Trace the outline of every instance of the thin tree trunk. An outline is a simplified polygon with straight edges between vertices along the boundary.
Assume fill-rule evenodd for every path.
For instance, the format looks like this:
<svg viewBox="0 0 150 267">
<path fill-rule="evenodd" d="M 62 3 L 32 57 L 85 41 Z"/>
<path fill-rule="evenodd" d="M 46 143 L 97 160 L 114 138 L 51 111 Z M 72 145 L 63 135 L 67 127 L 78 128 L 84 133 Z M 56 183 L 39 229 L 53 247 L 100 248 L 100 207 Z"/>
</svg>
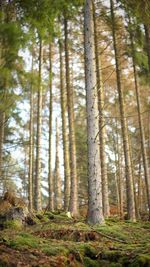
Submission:
<svg viewBox="0 0 150 267">
<path fill-rule="evenodd" d="M 68 37 L 68 22 L 66 18 L 64 20 L 65 40 L 65 52 L 66 72 L 66 78 L 67 98 L 68 113 L 69 125 L 69 134 L 70 154 L 70 170 L 71 180 L 70 197 L 69 210 L 74 217 L 78 216 L 79 211 L 78 208 L 78 180 L 77 175 L 76 156 L 76 151 L 75 134 L 74 117 L 73 98 L 73 90 L 70 81 L 70 65 L 69 56 Z"/>
<path fill-rule="evenodd" d="M 29 166 L 28 183 L 28 192 L 29 210 L 32 211 L 33 209 L 33 140 L 34 136 L 33 135 L 33 85 L 31 80 L 30 98 L 30 115 L 29 132 Z M 33 75 L 33 55 L 32 57 L 32 69 L 31 71 Z"/>
<path fill-rule="evenodd" d="M 124 188 L 123 185 L 123 179 L 122 164 L 122 151 L 119 150 L 121 150 L 119 146 L 119 141 L 117 145 L 118 147 L 118 179 L 119 195 L 119 210 L 120 218 L 122 219 L 124 216 L 124 210 L 123 199 L 124 201 L 123 188 Z"/>
<path fill-rule="evenodd" d="M 144 25 L 145 33 L 146 47 L 148 59 L 149 70 L 150 72 L 150 26 L 148 25 Z"/>
<path fill-rule="evenodd" d="M 53 102 L 52 84 L 52 47 L 50 44 L 49 49 L 49 86 L 50 90 L 49 103 L 49 172 L 48 176 L 49 186 L 49 208 L 52 212 L 54 209 L 54 188 L 53 181 L 52 164 L 52 122 Z"/>
<path fill-rule="evenodd" d="M 119 181 L 117 173 L 117 154 L 118 150 L 117 152 L 117 146 L 115 144 L 115 135 L 113 139 L 114 139 L 114 145 L 115 157 L 115 161 L 116 171 L 114 175 L 116 187 L 116 198 L 117 202 L 118 212 L 119 214 L 120 206 L 120 199 L 119 195 L 120 197 L 119 192 L 120 194 L 119 189 Z M 116 123 L 116 131 L 117 129 L 117 121 Z"/>
<path fill-rule="evenodd" d="M 61 110 L 62 124 L 62 128 L 63 146 L 64 166 L 64 207 L 65 211 L 67 211 L 69 207 L 70 189 L 70 175 L 69 156 L 68 140 L 67 131 L 67 125 L 66 120 L 67 104 L 66 93 L 64 85 L 63 65 L 62 52 L 62 45 L 60 40 L 59 44 L 60 62 L 60 85 L 61 103 Z"/>
<path fill-rule="evenodd" d="M 134 73 L 134 81 L 136 93 L 137 106 L 138 114 L 138 118 L 140 133 L 141 145 L 142 153 L 143 165 L 144 169 L 144 173 L 146 189 L 147 198 L 149 211 L 149 220 L 150 218 L 150 177 L 149 173 L 148 166 L 147 154 L 145 144 L 145 136 L 143 122 L 141 112 L 141 105 L 140 92 L 137 79 L 137 73 L 135 59 L 135 50 L 133 36 L 132 32 L 130 30 L 130 37 L 132 52 L 133 71 Z"/>
<path fill-rule="evenodd" d="M 129 144 L 128 132 L 127 121 L 125 115 L 125 109 L 123 96 L 123 92 L 121 82 L 121 72 L 119 60 L 119 55 L 117 45 L 116 35 L 115 28 L 115 23 L 114 8 L 114 4 L 113 0 L 110 0 L 111 8 L 112 26 L 113 40 L 115 55 L 116 66 L 117 86 L 119 98 L 119 102 L 121 119 L 121 124 L 123 141 L 124 151 L 125 162 L 126 176 L 126 183 L 127 201 L 127 205 L 128 219 L 133 220 L 131 221 L 136 221 L 135 210 L 134 194 L 133 185 L 133 181 L 131 163 L 130 153 Z"/>
<path fill-rule="evenodd" d="M 149 154 L 148 160 L 148 164 L 150 167 L 150 112 L 148 112 L 148 156 Z"/>
<path fill-rule="evenodd" d="M 131 145 L 131 141 L 129 141 L 130 152 L 131 162 L 132 170 L 133 184 L 134 195 L 135 207 L 136 218 L 139 219 L 140 219 L 140 217 L 138 205 L 137 198 L 136 187 L 136 183 L 134 170 L 133 161 L 132 152 Z"/>
<path fill-rule="evenodd" d="M 59 164 L 59 135 L 58 122 L 56 118 L 56 155 L 55 164 L 54 181 L 54 185 L 55 191 L 54 189 L 55 195 L 55 209 L 57 210 L 61 210 L 62 208 L 62 185 L 60 173 Z"/>
<path fill-rule="evenodd" d="M 98 48 L 98 41 L 97 34 L 98 36 L 97 27 L 97 23 L 96 19 L 95 6 L 93 2 L 93 9 L 94 27 L 95 47 L 96 66 L 97 80 L 98 99 L 99 119 L 99 127 L 100 147 L 100 151 L 101 171 L 102 187 L 103 207 L 103 213 L 105 218 L 109 217 L 110 213 L 109 201 L 108 190 L 108 186 L 107 167 L 106 159 L 105 146 L 105 128 L 104 109 L 104 89 L 102 76 L 101 65 Z"/>
<path fill-rule="evenodd" d="M 0 182 L 2 182 L 2 187 L 4 182 L 3 179 L 3 151 L 4 135 L 5 118 L 5 112 L 2 110 L 0 110 Z M 0 40 L 0 64 L 2 64 L 4 59 L 3 52 L 4 48 L 3 45 L 3 39 L 1 38 L 2 40 Z M 3 0 L 1 0 L 0 3 L 0 9 L 1 15 L 0 22 L 3 23 L 4 19 L 3 2 Z M 5 95 L 4 94 L 4 92 L 2 88 L 1 89 L 1 94 Z M 2 95 L 1 97 L 3 97 Z"/>
<path fill-rule="evenodd" d="M 41 143 L 42 125 L 42 94 L 41 75 L 42 66 L 43 52 L 42 45 L 42 41 L 40 38 L 39 55 L 39 70 L 38 93 L 37 112 L 37 131 L 36 150 L 36 168 L 35 187 L 35 198 L 36 196 L 35 203 L 35 208 L 36 210 L 40 210 L 42 209 L 41 196 Z"/>
<path fill-rule="evenodd" d="M 117 141 L 117 145 L 118 161 L 117 159 L 118 165 L 117 163 L 118 167 L 118 186 L 119 202 L 119 214 L 121 219 L 123 219 L 124 215 L 124 204 L 123 206 L 124 196 L 123 191 L 124 187 L 123 178 L 123 172 L 122 163 L 123 159 L 122 150 L 122 140 L 120 137 L 120 144 L 119 141 L 119 135 L 118 128 L 117 117 L 116 119 L 116 133 Z M 119 119 L 119 123 L 120 125 L 120 121 Z M 117 98 L 116 99 L 117 101 Z"/>
<path fill-rule="evenodd" d="M 100 161 L 99 138 L 99 128 L 98 105 L 97 89 L 96 72 L 95 56 L 94 41 L 94 32 L 93 11 L 92 0 L 86 0 L 85 5 L 85 23 L 84 27 L 85 35 L 85 71 L 86 89 L 86 93 L 87 103 L 86 101 L 87 109 L 87 131 L 88 137 L 87 135 L 88 141 L 88 172 L 89 194 L 88 219 L 88 222 L 92 224 L 100 224 L 104 222 L 102 202 L 102 193 L 101 176 Z"/>
<path fill-rule="evenodd" d="M 4 172 L 3 165 L 3 150 L 4 138 L 5 122 L 5 112 L 1 111 L 0 116 L 0 182 L 4 183 L 2 182 L 4 182 L 3 177 L 3 170 Z"/>
<path fill-rule="evenodd" d="M 142 207 L 142 184 L 141 169 L 141 156 L 140 154 L 139 165 L 138 180 L 138 200 L 137 198 L 138 204 L 139 212 L 141 215 Z"/>
<path fill-rule="evenodd" d="M 36 203 L 35 198 L 36 198 L 35 195 L 35 166 L 36 168 L 35 159 L 35 130 L 34 115 L 35 111 L 34 109 L 35 105 L 34 100 L 33 98 L 33 130 L 32 135 L 33 139 L 32 148 L 32 163 L 33 161 L 32 168 L 32 188 L 33 202 L 33 206 L 35 209 L 35 201 Z"/>
</svg>

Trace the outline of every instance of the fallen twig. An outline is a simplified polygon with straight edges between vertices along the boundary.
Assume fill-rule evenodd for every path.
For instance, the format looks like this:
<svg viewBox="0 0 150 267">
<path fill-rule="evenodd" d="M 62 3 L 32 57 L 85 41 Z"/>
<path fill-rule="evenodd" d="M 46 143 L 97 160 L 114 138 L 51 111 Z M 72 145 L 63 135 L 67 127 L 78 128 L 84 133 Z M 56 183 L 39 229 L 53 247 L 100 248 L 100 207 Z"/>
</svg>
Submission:
<svg viewBox="0 0 150 267">
<path fill-rule="evenodd" d="M 94 232 L 102 236 L 107 238 L 108 239 L 113 240 L 113 241 L 122 243 L 126 244 L 129 243 L 123 240 L 119 239 L 116 238 L 103 233 L 95 230 L 93 227 L 89 226 L 93 231 Z"/>
</svg>

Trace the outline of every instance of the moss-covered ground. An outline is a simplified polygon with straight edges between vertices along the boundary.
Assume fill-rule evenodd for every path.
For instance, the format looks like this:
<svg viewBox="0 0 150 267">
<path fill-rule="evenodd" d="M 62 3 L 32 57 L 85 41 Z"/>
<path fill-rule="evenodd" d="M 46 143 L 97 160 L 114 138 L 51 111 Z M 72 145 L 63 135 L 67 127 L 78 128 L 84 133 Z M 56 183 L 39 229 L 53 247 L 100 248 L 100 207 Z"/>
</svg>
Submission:
<svg viewBox="0 0 150 267">
<path fill-rule="evenodd" d="M 128 266 L 131 267 L 145 267 L 150 266 L 150 222 L 141 222 L 133 223 L 126 221 L 127 222 L 111 219 L 107 220 L 105 225 L 92 227 L 85 223 L 84 219 L 76 221 L 67 217 L 64 213 L 59 214 L 46 213 L 44 216 L 40 214 L 39 219 L 36 219 L 36 225 L 21 228 L 17 223 L 9 223 L 5 229 L 5 230 L 0 231 L 0 267 L 26 267 L 30 266 L 39 267 L 46 267 L 50 266 L 55 267 L 59 266 L 62 267 L 70 266 L 74 267 L 83 266 L 90 267 L 94 266 L 105 267 L 109 266 L 114 267 Z"/>
</svg>

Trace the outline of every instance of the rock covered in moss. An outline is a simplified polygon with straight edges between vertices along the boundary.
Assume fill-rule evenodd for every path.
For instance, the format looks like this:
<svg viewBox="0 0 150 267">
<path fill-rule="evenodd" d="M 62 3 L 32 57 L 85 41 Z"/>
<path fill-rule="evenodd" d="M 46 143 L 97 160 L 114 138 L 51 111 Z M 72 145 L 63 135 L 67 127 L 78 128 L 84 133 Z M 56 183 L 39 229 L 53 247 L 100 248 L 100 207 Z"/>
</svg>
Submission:
<svg viewBox="0 0 150 267">
<path fill-rule="evenodd" d="M 5 192 L 3 199 L 1 196 L 0 203 L 0 227 L 2 230 L 6 226 L 8 222 L 10 222 L 10 226 L 12 221 L 18 221 L 18 223 L 23 225 L 26 221 L 26 217 L 28 216 L 28 209 L 23 200 L 24 199 L 18 198 L 16 196 L 9 192 Z"/>
</svg>

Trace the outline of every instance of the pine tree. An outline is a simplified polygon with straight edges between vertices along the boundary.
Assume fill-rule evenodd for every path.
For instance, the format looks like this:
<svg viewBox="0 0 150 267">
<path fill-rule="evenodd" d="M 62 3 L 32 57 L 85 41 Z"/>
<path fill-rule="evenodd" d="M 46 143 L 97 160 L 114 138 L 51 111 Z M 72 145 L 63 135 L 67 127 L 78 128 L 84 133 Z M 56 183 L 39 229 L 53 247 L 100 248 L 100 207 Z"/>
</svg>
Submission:
<svg viewBox="0 0 150 267">
<path fill-rule="evenodd" d="M 127 205 L 128 219 L 134 221 L 136 220 L 135 215 L 135 204 L 134 200 L 133 183 L 132 170 L 130 152 L 128 135 L 128 131 L 127 122 L 125 114 L 125 107 L 123 94 L 121 80 L 121 72 L 119 60 L 119 54 L 117 46 L 116 31 L 115 23 L 114 4 L 113 0 L 110 0 L 111 10 L 112 26 L 113 42 L 115 54 L 116 72 L 117 82 L 117 86 L 119 98 L 120 111 L 121 121 L 122 134 L 124 151 L 125 162 L 126 174 L 126 185 L 127 201 Z"/>
<path fill-rule="evenodd" d="M 55 209 L 57 210 L 61 210 L 62 208 L 62 183 L 60 174 L 59 157 L 59 134 L 58 121 L 56 117 L 56 154 L 55 163 L 54 180 L 54 186 L 55 198 L 54 196 L 55 202 L 54 200 L 55 205 Z"/>
<path fill-rule="evenodd" d="M 96 68 L 97 79 L 98 99 L 99 119 L 99 128 L 100 148 L 100 154 L 101 170 L 102 186 L 103 206 L 103 211 L 104 217 L 108 217 L 110 215 L 109 206 L 108 186 L 107 167 L 106 159 L 105 146 L 105 129 L 104 110 L 104 88 L 102 77 L 101 64 L 99 55 L 98 44 L 98 38 L 97 25 L 95 7 L 93 3 L 93 9 L 94 27 L 95 47 Z"/>
<path fill-rule="evenodd" d="M 41 142 L 42 124 L 42 79 L 41 75 L 42 69 L 43 51 L 43 46 L 41 38 L 39 38 L 39 70 L 38 90 L 37 109 L 37 130 L 36 149 L 36 165 L 35 184 L 35 198 L 36 196 L 35 203 L 35 208 L 37 211 L 42 209 L 41 196 Z"/>
<path fill-rule="evenodd" d="M 66 119 L 67 107 L 67 100 L 65 88 L 64 83 L 63 63 L 62 52 L 62 43 L 60 39 L 59 43 L 59 47 L 60 65 L 60 86 L 61 104 L 61 108 L 62 126 L 63 144 L 64 165 L 64 209 L 67 211 L 69 207 L 70 191 L 70 174 L 69 157 L 69 152 L 67 132 L 67 123 Z"/>
<path fill-rule="evenodd" d="M 86 88 L 87 104 L 86 102 L 87 108 L 87 121 L 88 155 L 88 172 L 89 194 L 88 220 L 89 223 L 94 224 L 100 224 L 104 222 L 103 214 L 102 199 L 102 188 L 101 183 L 100 164 L 99 141 L 99 130 L 98 107 L 97 93 L 96 70 L 95 58 L 94 43 L 94 32 L 93 11 L 92 0 L 86 0 L 85 5 L 85 24 L 84 28 L 85 34 L 85 70 Z"/>
<path fill-rule="evenodd" d="M 78 180 L 77 175 L 76 156 L 76 150 L 75 135 L 74 116 L 73 97 L 73 90 L 71 86 L 70 79 L 70 67 L 69 54 L 68 35 L 68 21 L 66 17 L 64 20 L 65 44 L 65 53 L 66 73 L 66 78 L 67 98 L 68 115 L 69 123 L 69 134 L 70 154 L 70 170 L 71 180 L 70 197 L 69 210 L 72 215 L 72 216 L 77 217 L 78 215 Z"/>
<path fill-rule="evenodd" d="M 52 84 L 52 46 L 50 43 L 49 48 L 49 90 L 50 95 L 49 98 L 49 171 L 48 175 L 49 187 L 49 209 L 53 211 L 54 209 L 54 187 L 53 182 L 52 165 L 52 120 L 53 102 Z"/>
<path fill-rule="evenodd" d="M 144 170 L 145 181 L 146 187 L 147 198 L 148 202 L 149 214 L 149 220 L 150 218 L 150 178 L 149 174 L 148 165 L 146 146 L 144 129 L 142 117 L 141 113 L 142 111 L 141 106 L 140 89 L 138 84 L 138 80 L 136 64 L 135 57 L 135 51 L 134 40 L 133 35 L 132 28 L 131 28 L 129 34 L 130 32 L 130 38 L 132 53 L 132 60 L 134 77 L 134 81 L 136 93 L 136 97 L 138 114 L 138 118 L 140 133 L 141 145 L 143 162 Z M 131 25 L 131 21 L 129 17 L 129 27 L 131 27 Z"/>
<path fill-rule="evenodd" d="M 32 78 L 31 76 L 31 80 L 30 97 L 30 114 L 29 131 L 29 166 L 28 183 L 28 194 L 29 206 L 29 210 L 32 211 L 33 209 L 33 163 L 34 165 L 33 158 L 33 146 L 34 140 L 33 129 L 33 89 Z M 33 54 L 32 56 L 32 60 L 31 75 L 33 75 Z"/>
</svg>

